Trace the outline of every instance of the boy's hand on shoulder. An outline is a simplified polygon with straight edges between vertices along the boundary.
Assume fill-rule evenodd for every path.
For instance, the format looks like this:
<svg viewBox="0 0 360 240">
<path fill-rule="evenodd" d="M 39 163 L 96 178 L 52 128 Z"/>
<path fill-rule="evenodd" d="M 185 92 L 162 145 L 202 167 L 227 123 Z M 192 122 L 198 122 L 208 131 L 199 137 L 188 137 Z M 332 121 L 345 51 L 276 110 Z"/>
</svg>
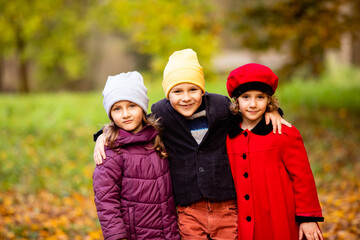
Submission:
<svg viewBox="0 0 360 240">
<path fill-rule="evenodd" d="M 303 222 L 305 223 L 301 223 L 299 227 L 299 240 L 305 239 L 310 240 L 324 240 L 322 233 L 317 223 L 315 222 Z"/>
<path fill-rule="evenodd" d="M 281 124 L 283 124 L 289 127 L 292 127 L 292 124 L 285 120 L 286 119 L 281 118 Z"/>
<path fill-rule="evenodd" d="M 271 122 L 273 127 L 273 131 L 274 133 L 278 132 L 279 134 L 283 133 L 281 132 L 282 128 L 282 124 L 287 125 L 285 126 L 291 127 L 291 124 L 281 117 L 281 115 L 277 112 L 279 111 L 273 111 L 271 112 L 266 112 L 265 114 L 265 118 L 266 124 L 269 124 L 271 120 Z"/>
<path fill-rule="evenodd" d="M 103 159 L 105 159 L 106 158 L 104 146 L 106 145 L 106 139 L 104 134 L 102 134 L 97 138 L 94 150 L 94 160 L 97 165 L 99 165 L 103 163 Z"/>
</svg>

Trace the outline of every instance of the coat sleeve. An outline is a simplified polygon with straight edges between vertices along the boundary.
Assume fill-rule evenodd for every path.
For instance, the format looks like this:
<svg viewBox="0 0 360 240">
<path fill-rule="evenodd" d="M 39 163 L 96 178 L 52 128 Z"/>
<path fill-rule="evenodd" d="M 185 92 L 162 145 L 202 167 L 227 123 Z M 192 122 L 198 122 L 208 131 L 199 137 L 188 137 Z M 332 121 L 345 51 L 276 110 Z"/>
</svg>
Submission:
<svg viewBox="0 0 360 240">
<path fill-rule="evenodd" d="M 162 112 L 165 107 L 165 105 L 166 99 L 162 99 L 157 102 L 153 104 L 152 103 L 151 110 L 151 115 L 155 116 L 157 118 L 161 118 Z"/>
<path fill-rule="evenodd" d="M 120 199 L 122 176 L 122 170 L 115 158 L 110 157 L 101 165 L 97 165 L 94 172 L 93 177 L 94 200 L 97 210 L 97 212 L 104 238 L 108 240 L 112 239 L 116 239 L 127 238 L 127 233 L 122 216 L 120 209 Z M 119 157 L 120 159 L 120 154 L 115 157 Z"/>
<path fill-rule="evenodd" d="M 100 129 L 100 130 L 93 134 L 93 140 L 95 143 L 97 139 L 102 133 L 103 135 L 103 128 Z"/>
<path fill-rule="evenodd" d="M 295 200 L 296 221 L 301 222 L 312 222 L 323 221 L 322 213 L 318 198 L 315 182 L 302 138 L 299 132 L 295 127 L 287 128 L 283 135 L 282 148 L 281 154 L 283 162 L 290 175 L 291 180 L 292 178 Z"/>
</svg>

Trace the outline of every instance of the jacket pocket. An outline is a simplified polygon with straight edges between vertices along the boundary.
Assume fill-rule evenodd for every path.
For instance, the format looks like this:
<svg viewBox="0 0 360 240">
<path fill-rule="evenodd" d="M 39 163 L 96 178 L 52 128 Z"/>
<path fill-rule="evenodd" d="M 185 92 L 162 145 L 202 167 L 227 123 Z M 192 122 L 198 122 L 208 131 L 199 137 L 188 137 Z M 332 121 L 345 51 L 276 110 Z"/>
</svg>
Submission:
<svg viewBox="0 0 360 240">
<path fill-rule="evenodd" d="M 178 205 L 176 208 L 177 212 L 177 214 L 184 214 L 188 208 L 188 206 L 182 206 Z"/>
</svg>

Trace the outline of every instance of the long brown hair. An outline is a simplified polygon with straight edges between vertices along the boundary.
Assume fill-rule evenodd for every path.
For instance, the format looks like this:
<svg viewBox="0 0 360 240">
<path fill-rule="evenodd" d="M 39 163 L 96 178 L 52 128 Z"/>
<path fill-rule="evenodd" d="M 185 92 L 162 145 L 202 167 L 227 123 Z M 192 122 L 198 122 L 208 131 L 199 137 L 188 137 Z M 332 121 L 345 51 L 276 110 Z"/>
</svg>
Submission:
<svg viewBox="0 0 360 240">
<path fill-rule="evenodd" d="M 143 126 L 149 126 L 149 125 L 155 128 L 159 133 L 155 138 L 152 143 L 153 143 L 153 145 L 150 149 L 154 149 L 160 157 L 160 158 L 164 159 L 169 156 L 166 152 L 165 147 L 161 139 L 160 135 L 162 131 L 162 126 L 159 122 L 159 119 L 157 119 L 153 116 L 147 117 L 145 113 L 144 112 L 142 122 Z M 115 146 L 115 140 L 117 139 L 119 132 L 120 128 L 116 125 L 112 119 L 110 123 L 105 125 L 103 131 L 105 135 L 107 145 L 111 148 L 120 153 L 121 151 L 120 147 Z"/>
</svg>

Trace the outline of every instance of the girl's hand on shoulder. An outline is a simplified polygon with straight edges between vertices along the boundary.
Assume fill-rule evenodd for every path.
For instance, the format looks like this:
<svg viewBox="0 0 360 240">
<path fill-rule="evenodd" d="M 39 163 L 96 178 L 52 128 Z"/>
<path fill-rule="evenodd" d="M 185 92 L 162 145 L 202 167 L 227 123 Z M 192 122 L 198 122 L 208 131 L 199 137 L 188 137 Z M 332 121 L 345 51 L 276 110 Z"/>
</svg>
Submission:
<svg viewBox="0 0 360 240">
<path fill-rule="evenodd" d="M 104 134 L 102 134 L 97 138 L 94 150 L 94 160 L 97 165 L 99 165 L 103 163 L 103 159 L 107 158 L 106 157 L 104 147 L 106 144 L 106 139 Z"/>
<path fill-rule="evenodd" d="M 299 229 L 299 240 L 302 240 L 304 236 L 305 238 L 303 239 L 312 240 L 324 240 L 322 233 L 317 223 L 315 222 L 303 222 L 305 223 L 301 223 Z"/>
</svg>

